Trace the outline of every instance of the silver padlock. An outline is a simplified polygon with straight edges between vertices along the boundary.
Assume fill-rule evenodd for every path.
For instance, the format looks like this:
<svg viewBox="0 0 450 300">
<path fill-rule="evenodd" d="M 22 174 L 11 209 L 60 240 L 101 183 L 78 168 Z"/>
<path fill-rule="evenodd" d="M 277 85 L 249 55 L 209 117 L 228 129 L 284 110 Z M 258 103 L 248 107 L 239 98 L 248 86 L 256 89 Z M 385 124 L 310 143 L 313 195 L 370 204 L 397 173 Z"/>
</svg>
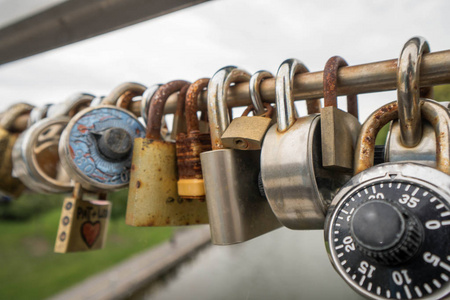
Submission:
<svg viewBox="0 0 450 300">
<path fill-rule="evenodd" d="M 292 229 L 323 229 L 324 218 L 329 204 L 337 191 L 351 176 L 322 168 L 320 114 L 313 114 L 296 119 L 294 113 L 295 109 L 292 89 L 294 74 L 301 72 L 307 72 L 306 66 L 294 59 L 288 59 L 281 64 L 278 70 L 276 78 L 276 103 L 278 116 L 277 123 L 272 126 L 266 134 L 263 144 L 261 155 L 261 177 L 265 193 L 272 209 L 279 221 L 285 226 Z"/>
<path fill-rule="evenodd" d="M 230 84 L 250 80 L 250 74 L 233 66 L 229 66 L 221 69 L 215 73 L 208 86 L 208 114 L 210 125 L 212 148 L 214 150 L 201 153 L 202 170 L 204 179 L 207 205 L 213 244 L 224 245 L 238 243 L 254 238 L 279 227 L 280 225 L 270 208 L 265 198 L 260 195 L 258 187 L 258 175 L 260 171 L 260 151 L 243 151 L 231 149 L 225 149 L 221 141 L 221 136 L 230 123 L 226 98 L 227 92 Z"/>
<path fill-rule="evenodd" d="M 21 134 L 13 149 L 13 174 L 17 177 L 32 191 L 44 193 L 61 193 L 70 191 L 74 186 L 70 178 L 61 166 L 61 162 L 58 153 L 58 146 L 62 132 L 69 122 L 69 115 L 73 114 L 81 107 L 87 106 L 94 97 L 93 95 L 80 93 L 71 96 L 61 104 L 51 107 L 55 107 L 49 117 L 38 121 Z"/>
</svg>

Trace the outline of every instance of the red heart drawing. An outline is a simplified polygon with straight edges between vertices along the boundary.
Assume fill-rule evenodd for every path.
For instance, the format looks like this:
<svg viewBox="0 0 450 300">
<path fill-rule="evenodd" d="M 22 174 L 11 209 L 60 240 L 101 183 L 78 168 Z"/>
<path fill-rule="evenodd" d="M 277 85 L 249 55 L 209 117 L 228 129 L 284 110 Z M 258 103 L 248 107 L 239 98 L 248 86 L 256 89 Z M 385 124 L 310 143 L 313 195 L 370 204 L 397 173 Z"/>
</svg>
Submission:
<svg viewBox="0 0 450 300">
<path fill-rule="evenodd" d="M 81 229 L 81 235 L 84 241 L 90 249 L 97 239 L 100 233 L 101 228 L 101 224 L 100 221 L 93 222 L 87 221 L 82 224 Z"/>
</svg>

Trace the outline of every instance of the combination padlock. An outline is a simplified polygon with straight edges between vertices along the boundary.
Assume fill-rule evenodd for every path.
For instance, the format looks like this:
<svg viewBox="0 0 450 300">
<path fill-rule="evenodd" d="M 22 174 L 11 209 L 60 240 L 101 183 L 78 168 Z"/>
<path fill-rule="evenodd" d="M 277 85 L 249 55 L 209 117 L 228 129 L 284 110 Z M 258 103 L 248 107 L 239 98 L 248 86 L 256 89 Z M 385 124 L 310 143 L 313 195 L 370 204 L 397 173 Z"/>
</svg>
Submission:
<svg viewBox="0 0 450 300">
<path fill-rule="evenodd" d="M 169 96 L 181 90 L 189 85 L 187 81 L 177 80 L 168 83 L 160 87 L 152 99 L 150 104 L 146 137 L 136 139 L 133 158 L 126 216 L 126 224 L 134 226 L 173 226 L 194 225 L 204 221 L 204 203 L 197 201 L 186 201 L 178 195 L 177 186 L 177 170 L 176 145 L 172 142 L 164 141 L 161 135 L 161 126 L 164 106 Z"/>
<path fill-rule="evenodd" d="M 355 153 L 355 175 L 337 194 L 330 207 L 325 226 L 325 238 L 330 260 L 341 277 L 354 289 L 366 297 L 373 299 L 446 299 L 450 292 L 450 121 L 450 116 L 447 109 L 427 99 L 419 99 L 419 85 L 413 84 L 418 75 L 418 64 L 409 68 L 398 68 L 399 99 L 403 97 L 402 101 L 389 103 L 373 113 L 362 126 Z M 436 157 L 436 169 L 411 160 L 410 162 L 389 162 L 373 166 L 375 140 L 378 132 L 384 125 L 393 120 L 399 119 L 401 124 L 417 124 L 416 116 L 425 119 L 434 127 L 436 139 L 435 149 Z M 401 56 L 399 65 L 421 53 L 424 41 L 420 38 L 415 38 L 407 43 L 406 48 L 412 41 L 416 46 L 414 55 Z M 406 132 L 404 141 L 420 141 L 420 138 Z M 417 115 L 411 114 L 410 108 L 416 105 L 420 110 Z M 410 131 L 411 127 L 407 126 L 400 130 Z"/>
<path fill-rule="evenodd" d="M 73 181 L 80 183 L 85 190 L 93 192 L 98 192 L 116 190 L 126 187 L 129 183 L 133 143 L 134 138 L 144 136 L 145 128 L 132 113 L 122 108 L 108 104 L 85 108 L 74 116 L 72 118 L 62 133 L 59 145 L 59 153 L 63 167 Z M 108 103 L 117 104 L 113 101 Z"/>
<path fill-rule="evenodd" d="M 320 116 L 321 130 L 322 164 L 324 168 L 330 169 L 339 172 L 352 172 L 353 168 L 354 150 L 359 131 L 361 126 L 358 120 L 358 116 L 357 95 L 347 95 L 347 113 L 337 108 L 337 77 L 338 69 L 343 66 L 347 66 L 346 60 L 338 56 L 334 56 L 329 59 L 325 66 L 323 74 L 324 96 L 324 106 L 321 110 L 321 118 Z"/>
<path fill-rule="evenodd" d="M 2 198 L 9 199 L 12 197 L 19 197 L 25 187 L 19 179 L 13 177 L 12 173 L 13 171 L 13 160 L 12 156 L 14 144 L 16 143 L 19 133 L 13 131 L 13 123 L 20 115 L 29 114 L 33 108 L 30 104 L 20 103 L 14 105 L 7 109 L 0 119 L 0 194 Z"/>
<path fill-rule="evenodd" d="M 82 189 L 80 184 L 76 182 L 72 197 L 68 197 L 64 200 L 55 243 L 54 252 L 61 253 L 87 251 L 101 249 L 105 246 L 108 225 L 112 206 L 111 202 L 104 200 L 88 199 L 84 199 Z"/>
<path fill-rule="evenodd" d="M 199 122 L 197 115 L 197 103 L 199 95 L 207 86 L 209 82 L 209 78 L 204 78 L 198 80 L 189 86 L 187 91 L 185 109 L 187 134 L 181 133 L 177 134 L 176 149 L 177 156 L 178 178 L 177 186 L 179 196 L 185 200 L 198 201 L 203 201 L 203 216 L 200 223 L 208 223 L 208 217 L 205 199 L 205 190 L 200 157 L 200 153 L 211 150 L 211 141 L 209 133 L 200 133 Z"/>
<path fill-rule="evenodd" d="M 50 113 L 51 106 L 47 114 L 48 117 L 38 121 L 22 133 L 14 147 L 13 152 L 13 174 L 17 177 L 31 190 L 35 192 L 46 193 L 62 193 L 67 192 L 73 189 L 73 183 L 64 168 L 62 167 L 61 158 L 58 152 L 58 147 L 62 133 L 69 122 L 69 115 L 73 115 L 77 110 L 87 106 L 94 97 L 89 94 L 85 94 L 81 93 L 70 96 L 67 100 L 53 108 L 53 113 Z"/>
<path fill-rule="evenodd" d="M 291 229 L 323 229 L 323 224 L 328 206 L 338 189 L 349 179 L 351 175 L 326 169 L 322 165 L 322 158 L 320 120 L 320 114 L 313 114 L 295 119 L 295 109 L 292 89 L 294 74 L 307 71 L 303 64 L 294 59 L 288 59 L 281 64 L 278 70 L 276 78 L 276 105 L 278 114 L 277 123 L 272 126 L 266 134 L 263 144 L 261 155 L 261 177 L 265 194 L 272 209 L 279 221 L 285 226 Z M 316 105 L 312 106 L 311 110 L 316 110 Z M 310 101 L 314 104 L 320 101 Z"/>
<path fill-rule="evenodd" d="M 225 148 L 221 140 L 221 136 L 230 123 L 226 98 L 227 92 L 230 84 L 247 81 L 251 78 L 248 73 L 233 66 L 228 66 L 217 71 L 210 81 L 208 87 L 207 102 L 212 146 L 213 150 L 201 153 L 201 160 L 212 240 L 213 244 L 225 245 L 243 242 L 278 228 L 280 224 L 271 210 L 265 198 L 260 195 L 258 187 L 258 177 L 260 170 L 260 151 L 243 151 Z"/>
<path fill-rule="evenodd" d="M 274 77 L 269 71 L 257 71 L 250 79 L 249 87 L 252 104 L 244 112 L 241 117 L 234 118 L 224 132 L 221 138 L 224 147 L 232 149 L 247 150 L 261 150 L 262 142 L 267 131 L 273 123 L 272 114 L 273 116 L 273 108 L 270 104 L 262 102 L 258 89 L 261 81 L 264 79 Z M 248 115 L 253 109 L 254 117 L 249 117 Z"/>
</svg>

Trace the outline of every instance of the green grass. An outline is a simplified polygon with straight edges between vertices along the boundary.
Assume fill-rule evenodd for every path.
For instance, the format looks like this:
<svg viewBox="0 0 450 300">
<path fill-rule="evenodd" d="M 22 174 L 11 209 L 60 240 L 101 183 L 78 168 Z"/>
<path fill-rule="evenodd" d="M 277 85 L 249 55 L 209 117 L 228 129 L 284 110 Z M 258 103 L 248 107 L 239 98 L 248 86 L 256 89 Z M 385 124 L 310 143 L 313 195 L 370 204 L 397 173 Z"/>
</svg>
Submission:
<svg viewBox="0 0 450 300">
<path fill-rule="evenodd" d="M 40 299 L 48 297 L 73 285 L 102 270 L 106 269 L 136 253 L 169 239 L 173 232 L 173 228 L 168 227 L 160 228 L 137 228 L 126 225 L 124 220 L 125 210 L 121 209 L 121 215 L 116 211 L 116 217 L 110 219 L 107 242 L 104 249 L 88 252 L 61 254 L 52 253 L 60 215 L 60 208 L 53 208 L 24 221 L 0 220 L 0 299 Z M 112 198 L 113 208 L 116 200 L 118 207 L 124 208 L 123 200 L 124 192 Z M 33 201 L 33 197 L 25 197 L 20 205 L 27 207 L 26 201 Z"/>
</svg>

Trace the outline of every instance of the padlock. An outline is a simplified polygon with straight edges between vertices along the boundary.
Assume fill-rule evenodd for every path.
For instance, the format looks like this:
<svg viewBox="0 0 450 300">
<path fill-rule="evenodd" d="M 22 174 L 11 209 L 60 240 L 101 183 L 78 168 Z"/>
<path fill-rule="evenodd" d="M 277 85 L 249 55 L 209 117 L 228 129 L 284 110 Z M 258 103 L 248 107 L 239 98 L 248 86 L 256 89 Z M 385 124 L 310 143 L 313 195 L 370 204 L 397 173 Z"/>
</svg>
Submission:
<svg viewBox="0 0 450 300">
<path fill-rule="evenodd" d="M 337 76 L 338 69 L 343 66 L 347 66 L 346 60 L 338 56 L 334 56 L 329 59 L 326 64 L 323 72 L 324 98 L 324 106 L 321 110 L 321 126 L 322 164 L 324 168 L 344 172 L 352 172 L 353 168 L 354 149 L 361 125 L 358 120 L 357 95 L 347 95 L 347 113 L 337 108 L 337 87 L 338 83 Z"/>
<path fill-rule="evenodd" d="M 104 200 L 91 200 L 83 199 L 83 194 L 81 185 L 77 182 L 72 197 L 68 197 L 64 199 L 54 250 L 54 252 L 61 253 L 85 251 L 101 249 L 105 246 L 108 225 L 112 206 L 111 202 Z"/>
<path fill-rule="evenodd" d="M 258 187 L 258 177 L 260 170 L 260 151 L 243 151 L 225 148 L 220 138 L 230 123 L 226 98 L 227 92 L 230 84 L 247 81 L 251 78 L 248 73 L 233 66 L 228 66 L 217 71 L 209 83 L 207 97 L 212 147 L 212 151 L 200 153 L 203 174 L 212 240 L 213 244 L 224 245 L 238 243 L 254 238 L 281 226 L 270 208 L 265 198 L 260 195 Z"/>
<path fill-rule="evenodd" d="M 419 99 L 418 85 L 409 83 L 417 78 L 419 71 L 417 65 L 406 69 L 398 67 L 398 96 L 404 97 L 403 101 L 388 103 L 373 113 L 362 126 L 355 153 L 355 175 L 339 192 L 333 200 L 328 213 L 325 228 L 325 238 L 330 260 L 341 277 L 355 290 L 368 298 L 375 299 L 395 298 L 400 299 L 447 299 L 450 293 L 450 193 L 450 115 L 447 109 L 427 99 Z M 400 122 L 421 123 L 416 120 L 404 120 L 410 108 L 415 105 L 419 107 L 419 117 L 425 119 L 434 127 L 436 139 L 435 149 L 437 162 L 436 169 L 414 161 L 404 162 L 390 162 L 373 166 L 375 139 L 380 129 L 391 121 L 399 118 Z M 409 47 L 413 42 L 416 54 L 420 54 L 425 42 L 422 38 L 413 38 L 404 47 Z M 408 55 L 400 57 L 401 63 L 412 58 L 417 63 L 417 55 Z M 404 133 L 410 140 L 420 140 L 420 136 L 416 137 Z"/>
<path fill-rule="evenodd" d="M 65 101 L 59 105 L 53 106 L 53 112 L 47 111 L 48 117 L 38 121 L 21 134 L 13 149 L 13 174 L 17 177 L 31 190 L 35 192 L 46 193 L 62 193 L 67 192 L 73 189 L 73 183 L 61 164 L 60 154 L 58 156 L 58 146 L 62 132 L 69 122 L 69 115 L 73 115 L 77 110 L 88 105 L 95 96 L 88 94 L 78 93 L 71 96 Z"/>
<path fill-rule="evenodd" d="M 14 144 L 16 143 L 18 137 L 18 133 L 13 131 L 13 123 L 20 115 L 29 114 L 33 107 L 30 104 L 20 103 L 14 105 L 7 109 L 0 119 L 0 192 L 5 198 L 18 197 L 23 191 L 25 187 L 19 179 L 13 177 L 12 173 L 13 165 L 13 160 L 12 156 Z"/>
<path fill-rule="evenodd" d="M 204 222 L 204 204 L 200 201 L 186 201 L 177 194 L 177 172 L 176 147 L 175 143 L 164 141 L 160 132 L 164 106 L 169 96 L 179 91 L 190 83 L 180 80 L 176 80 L 161 86 L 152 98 L 149 111 L 146 138 L 135 139 L 129 192 L 126 216 L 126 224 L 134 226 L 173 226 L 194 225 Z"/>
<path fill-rule="evenodd" d="M 224 147 L 231 149 L 248 150 L 260 150 L 265 134 L 272 124 L 272 117 L 273 109 L 271 105 L 267 103 L 263 104 L 259 92 L 253 89 L 259 88 L 259 82 L 265 78 L 270 78 L 274 76 L 271 73 L 266 71 L 258 71 L 251 77 L 249 86 L 252 103 L 244 112 L 241 117 L 233 119 L 222 135 L 221 139 Z M 248 115 L 252 109 L 254 112 L 254 117 L 248 117 Z"/>
<path fill-rule="evenodd" d="M 211 150 L 211 141 L 209 133 L 200 133 L 199 122 L 197 115 L 197 102 L 199 95 L 209 82 L 209 78 L 204 78 L 198 80 L 189 86 L 185 101 L 186 102 L 185 109 L 187 133 L 180 133 L 177 135 L 176 148 L 177 157 L 178 177 L 177 187 L 179 196 L 185 200 L 202 201 L 203 205 L 203 215 L 201 220 L 200 218 L 201 223 L 208 223 L 208 216 L 205 199 L 205 191 L 200 158 L 200 153 Z"/>
<path fill-rule="evenodd" d="M 100 105 L 96 107 L 90 107 L 81 111 L 72 118 L 62 133 L 59 145 L 59 153 L 62 165 L 71 178 L 80 183 L 84 189 L 94 192 L 117 190 L 128 186 L 131 165 L 133 142 L 135 138 L 144 136 L 145 129 L 136 116 L 125 109 L 109 105 Z"/>
<path fill-rule="evenodd" d="M 277 123 L 272 126 L 266 134 L 263 144 L 261 155 L 261 177 L 265 194 L 272 209 L 280 222 L 285 226 L 291 229 L 322 229 L 327 208 L 338 189 L 350 178 L 349 174 L 324 169 L 322 165 L 320 114 L 313 114 L 296 119 L 292 88 L 294 74 L 307 71 L 303 64 L 294 59 L 288 59 L 280 65 L 276 78 L 276 105 L 278 113 Z"/>
</svg>

